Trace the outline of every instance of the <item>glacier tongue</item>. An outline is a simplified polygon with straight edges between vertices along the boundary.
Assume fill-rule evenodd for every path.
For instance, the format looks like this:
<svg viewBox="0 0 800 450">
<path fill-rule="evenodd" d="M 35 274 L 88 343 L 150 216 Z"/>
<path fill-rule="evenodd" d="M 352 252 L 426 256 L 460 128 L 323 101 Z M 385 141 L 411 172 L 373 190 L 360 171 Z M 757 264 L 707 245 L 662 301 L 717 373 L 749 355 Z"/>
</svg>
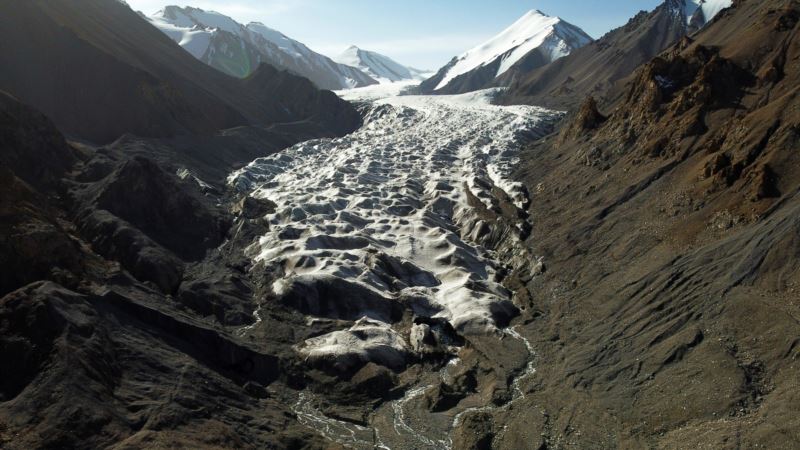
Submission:
<svg viewBox="0 0 800 450">
<path fill-rule="evenodd" d="M 249 247 L 249 255 L 256 261 L 283 268 L 284 278 L 274 284 L 274 293 L 310 316 L 350 320 L 364 317 L 390 325 L 398 320 L 397 307 L 411 309 L 414 314 L 448 320 L 456 330 L 466 334 L 495 332 L 516 313 L 508 292 L 497 281 L 495 275 L 500 263 L 468 237 L 474 230 L 464 229 L 474 211 L 467 201 L 471 194 L 491 208 L 492 188 L 509 190 L 509 196 L 522 202 L 523 194 L 508 177 L 523 138 L 548 133 L 559 113 L 528 106 L 499 107 L 489 103 L 493 90 L 455 96 L 403 96 L 373 100 L 363 128 L 342 138 L 304 142 L 273 156 L 258 159 L 229 177 L 230 184 L 256 198 L 267 198 L 279 206 L 269 217 L 269 231 Z M 408 347 L 387 327 L 371 326 L 369 335 L 346 356 L 356 358 L 394 341 L 400 354 Z M 335 342 L 353 342 L 352 330 L 343 330 L 336 336 L 323 337 L 303 344 L 301 352 L 318 356 L 328 350 L 340 355 L 348 352 Z"/>
</svg>

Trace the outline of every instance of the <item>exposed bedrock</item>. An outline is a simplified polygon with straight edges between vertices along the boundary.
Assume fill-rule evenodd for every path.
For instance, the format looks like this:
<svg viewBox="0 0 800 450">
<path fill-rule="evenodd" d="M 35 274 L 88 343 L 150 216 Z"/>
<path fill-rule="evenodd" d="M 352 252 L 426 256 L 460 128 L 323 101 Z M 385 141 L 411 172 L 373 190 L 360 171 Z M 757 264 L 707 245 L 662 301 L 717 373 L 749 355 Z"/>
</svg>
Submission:
<svg viewBox="0 0 800 450">
<path fill-rule="evenodd" d="M 250 392 L 258 393 L 278 379 L 282 367 L 277 357 L 239 342 L 217 329 L 149 303 L 160 298 L 138 288 L 102 291 L 95 293 L 79 293 L 52 282 L 36 282 L 11 293 L 0 300 L 0 357 L 15 363 L 4 366 L 0 384 L 0 417 L 6 429 L 16 430 L 14 441 L 2 441 L 11 448 L 28 448 L 36 444 L 60 448 L 85 446 L 102 447 L 128 439 L 144 438 L 140 433 L 169 440 L 178 438 L 174 430 L 192 422 L 209 420 L 208 411 L 222 406 L 221 399 L 245 409 L 256 410 Z M 230 439 L 223 422 L 242 421 L 235 411 L 215 415 L 217 439 Z M 209 437 L 195 431 L 195 442 L 205 441 Z M 67 427 L 70 433 L 60 432 Z"/>
<path fill-rule="evenodd" d="M 73 182 L 68 182 L 71 207 L 79 232 L 91 245 L 93 250 L 106 258 L 117 261 L 140 281 L 154 283 L 163 293 L 176 294 L 182 281 L 187 264 L 203 259 L 209 251 L 219 246 L 229 231 L 231 220 L 230 215 L 214 203 L 213 197 L 204 195 L 202 183 L 168 172 L 152 159 L 142 155 L 129 158 L 102 149 L 87 156 Z M 249 202 L 232 209 L 240 214 L 255 214 L 259 207 Z"/>
<path fill-rule="evenodd" d="M 55 280 L 65 284 L 75 285 L 84 273 L 88 258 L 82 250 L 79 242 L 74 239 L 54 215 L 55 211 L 47 206 L 47 202 L 44 196 L 37 192 L 29 185 L 5 168 L 0 168 L 0 258 L 0 266 L 4 267 L 0 275 L 0 296 L 32 282 L 43 279 Z"/>
</svg>

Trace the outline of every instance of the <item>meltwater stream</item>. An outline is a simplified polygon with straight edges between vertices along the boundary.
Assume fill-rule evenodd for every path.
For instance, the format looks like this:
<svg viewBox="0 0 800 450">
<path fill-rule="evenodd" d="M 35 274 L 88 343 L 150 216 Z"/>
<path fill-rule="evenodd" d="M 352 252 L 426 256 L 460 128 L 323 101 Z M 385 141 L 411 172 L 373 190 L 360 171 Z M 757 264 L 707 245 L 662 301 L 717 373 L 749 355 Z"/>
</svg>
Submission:
<svg viewBox="0 0 800 450">
<path fill-rule="evenodd" d="M 410 329 L 400 329 L 392 314 L 397 303 L 419 315 L 447 321 L 463 335 L 478 333 L 524 339 L 512 329 L 497 330 L 513 309 L 509 292 L 495 280 L 496 269 L 504 265 L 472 239 L 476 226 L 470 195 L 492 208 L 493 190 L 500 189 L 520 208 L 528 202 L 524 188 L 509 179 L 523 140 L 548 134 L 559 114 L 530 106 L 501 107 L 489 104 L 494 90 L 456 96 L 399 96 L 371 99 L 363 128 L 342 138 L 304 142 L 277 154 L 257 160 L 228 177 L 231 185 L 253 197 L 269 199 L 277 205 L 275 213 L 268 216 L 269 230 L 247 249 L 251 259 L 282 268 L 283 277 L 272 285 L 275 296 L 302 297 L 304 311 L 311 316 L 352 320 L 350 327 L 298 343 L 295 350 L 309 360 L 318 358 L 369 361 L 389 367 L 402 366 L 406 358 L 422 349 L 409 339 Z M 408 423 L 404 406 L 424 394 L 427 385 L 419 385 L 391 405 L 392 426 L 363 427 L 332 419 L 315 409 L 312 396 L 303 392 L 294 408 L 300 421 L 338 443 L 351 448 L 450 448 L 449 429 L 444 435 L 428 436 Z M 521 395 L 515 381 L 514 397 Z M 530 364 L 523 377 L 534 370 Z M 333 297 L 338 304 L 324 303 Z"/>
</svg>

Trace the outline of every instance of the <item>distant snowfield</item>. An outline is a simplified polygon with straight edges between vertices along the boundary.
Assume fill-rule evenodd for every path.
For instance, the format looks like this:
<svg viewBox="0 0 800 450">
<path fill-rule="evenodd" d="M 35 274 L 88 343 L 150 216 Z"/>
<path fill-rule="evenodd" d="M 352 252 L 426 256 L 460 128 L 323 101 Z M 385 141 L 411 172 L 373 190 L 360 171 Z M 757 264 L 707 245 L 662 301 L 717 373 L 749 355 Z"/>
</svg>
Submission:
<svg viewBox="0 0 800 450">
<path fill-rule="evenodd" d="M 281 267 L 285 276 L 274 284 L 275 295 L 285 297 L 301 291 L 306 302 L 333 300 L 337 305 L 311 305 L 311 310 L 326 311 L 341 309 L 369 319 L 369 333 L 363 333 L 363 323 L 302 343 L 297 350 L 310 357 L 337 356 L 369 359 L 390 366 L 412 347 L 392 327 L 388 304 L 398 302 L 418 315 L 444 318 L 463 333 L 489 333 L 497 331 L 497 324 L 513 313 L 509 292 L 494 280 L 500 263 L 486 250 L 474 244 L 470 234 L 477 231 L 462 226 L 475 216 L 467 203 L 467 191 L 490 206 L 493 186 L 504 190 L 521 206 L 528 200 L 519 185 L 508 178 L 515 164 L 523 136 L 534 137 L 549 133 L 558 114 L 541 108 L 525 106 L 500 107 L 489 104 L 495 89 L 457 96 L 395 96 L 409 84 L 390 84 L 338 92 L 344 98 L 373 104 L 362 129 L 342 138 L 304 142 L 277 154 L 257 160 L 228 177 L 230 184 L 254 197 L 270 199 L 279 206 L 268 218 L 271 229 L 247 250 L 252 259 Z"/>
</svg>

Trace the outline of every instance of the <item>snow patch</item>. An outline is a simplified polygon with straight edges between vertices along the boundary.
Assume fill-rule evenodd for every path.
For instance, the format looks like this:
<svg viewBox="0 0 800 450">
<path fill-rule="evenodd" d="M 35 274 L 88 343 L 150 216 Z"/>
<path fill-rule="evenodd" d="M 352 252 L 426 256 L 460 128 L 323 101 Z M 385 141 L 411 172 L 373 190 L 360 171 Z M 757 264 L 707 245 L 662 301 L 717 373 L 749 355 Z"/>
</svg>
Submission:
<svg viewBox="0 0 800 450">
<path fill-rule="evenodd" d="M 278 31 L 268 27 L 259 22 L 251 22 L 245 27 L 250 31 L 256 33 L 275 45 L 285 52 L 297 58 L 302 58 L 311 54 L 311 50 L 304 45 L 291 39 Z"/>
</svg>

